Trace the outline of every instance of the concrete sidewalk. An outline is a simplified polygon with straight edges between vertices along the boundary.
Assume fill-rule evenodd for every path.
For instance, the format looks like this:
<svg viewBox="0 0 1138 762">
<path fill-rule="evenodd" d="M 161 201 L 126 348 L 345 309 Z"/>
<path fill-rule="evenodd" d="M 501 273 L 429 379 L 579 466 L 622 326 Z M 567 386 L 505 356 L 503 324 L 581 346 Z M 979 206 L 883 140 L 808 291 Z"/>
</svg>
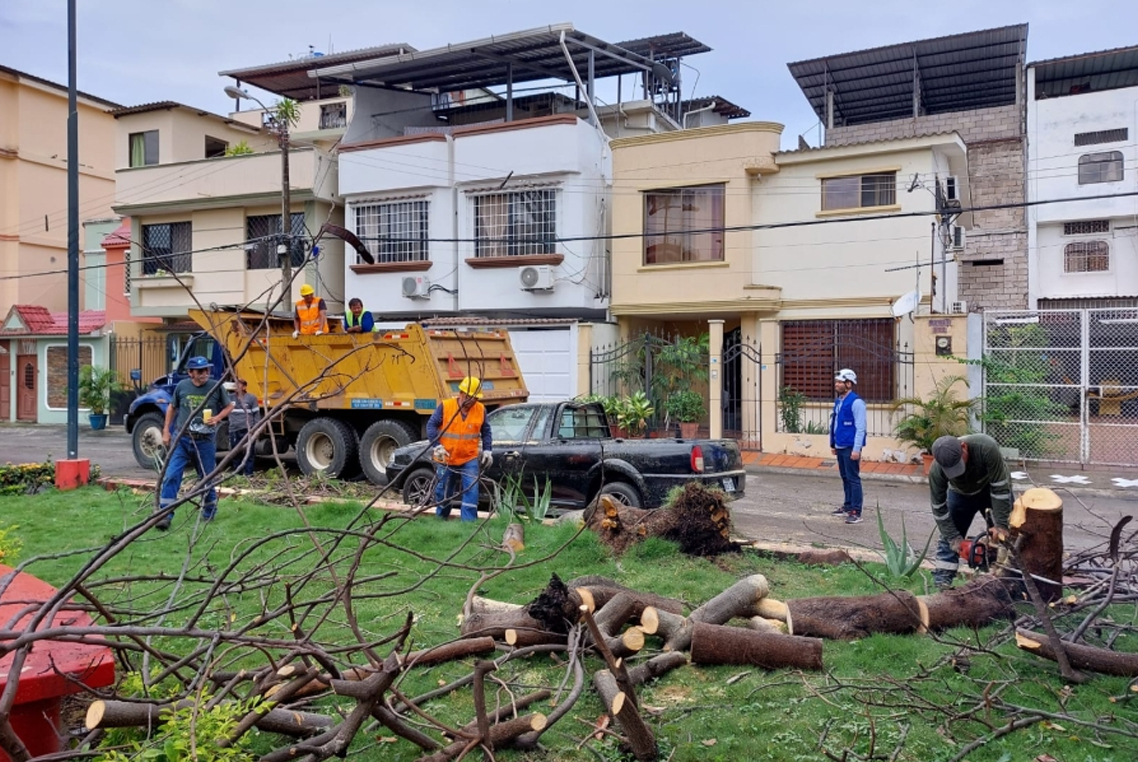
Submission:
<svg viewBox="0 0 1138 762">
<path fill-rule="evenodd" d="M 1032 486 L 1069 489 L 1073 492 L 1138 499 L 1138 469 L 1127 469 L 1120 467 L 1092 466 L 1082 467 L 1077 464 L 1020 463 L 1009 463 L 1010 474 L 1017 487 L 1022 490 Z M 839 477 L 836 459 L 750 451 L 745 451 L 742 457 L 747 472 L 758 473 L 806 474 Z M 909 464 L 863 461 L 860 474 L 864 480 L 881 480 L 919 484 L 928 483 L 921 464 Z"/>
</svg>

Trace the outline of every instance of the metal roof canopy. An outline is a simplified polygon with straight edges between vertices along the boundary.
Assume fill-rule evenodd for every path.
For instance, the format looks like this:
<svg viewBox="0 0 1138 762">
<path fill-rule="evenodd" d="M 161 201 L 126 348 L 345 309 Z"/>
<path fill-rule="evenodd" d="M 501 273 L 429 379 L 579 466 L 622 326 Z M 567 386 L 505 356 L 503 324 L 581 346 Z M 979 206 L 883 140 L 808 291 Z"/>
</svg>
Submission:
<svg viewBox="0 0 1138 762">
<path fill-rule="evenodd" d="M 905 117 L 962 111 L 1016 103 L 1019 68 L 1025 61 L 1028 24 L 1022 24 L 893 45 L 792 63 L 787 66 L 816 113 L 827 127 L 876 122 Z"/>
<path fill-rule="evenodd" d="M 1138 46 L 1132 46 L 1034 62 L 1028 65 L 1035 71 L 1035 99 L 1048 98 L 1138 86 Z"/>
<path fill-rule="evenodd" d="M 560 42 L 563 34 L 574 65 L 583 80 L 587 79 L 591 59 L 593 79 L 647 71 L 661 77 L 671 74 L 660 60 L 709 51 L 709 47 L 680 32 L 618 44 L 609 43 L 577 30 L 570 24 L 557 24 L 544 27 L 373 60 L 353 62 L 315 69 L 308 75 L 342 83 L 444 93 L 552 79 L 575 82 L 575 73 L 564 55 Z"/>
<path fill-rule="evenodd" d="M 415 48 L 405 43 L 396 43 L 331 54 L 307 57 L 276 63 L 219 72 L 219 76 L 233 77 L 240 83 L 249 84 L 274 94 L 300 101 L 331 97 L 337 93 L 336 85 L 329 85 L 322 89 L 320 80 L 311 78 L 308 73 L 313 69 L 413 52 Z"/>
</svg>

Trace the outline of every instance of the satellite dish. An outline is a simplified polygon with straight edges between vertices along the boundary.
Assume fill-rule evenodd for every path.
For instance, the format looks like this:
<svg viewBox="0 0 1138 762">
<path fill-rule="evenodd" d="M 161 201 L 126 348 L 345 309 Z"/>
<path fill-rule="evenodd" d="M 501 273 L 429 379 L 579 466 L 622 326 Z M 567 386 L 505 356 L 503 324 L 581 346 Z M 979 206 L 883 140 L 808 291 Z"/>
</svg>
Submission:
<svg viewBox="0 0 1138 762">
<path fill-rule="evenodd" d="M 921 296 L 920 289 L 905 293 L 896 299 L 891 308 L 892 316 L 899 317 L 913 313 L 917 308 L 920 302 Z"/>
</svg>

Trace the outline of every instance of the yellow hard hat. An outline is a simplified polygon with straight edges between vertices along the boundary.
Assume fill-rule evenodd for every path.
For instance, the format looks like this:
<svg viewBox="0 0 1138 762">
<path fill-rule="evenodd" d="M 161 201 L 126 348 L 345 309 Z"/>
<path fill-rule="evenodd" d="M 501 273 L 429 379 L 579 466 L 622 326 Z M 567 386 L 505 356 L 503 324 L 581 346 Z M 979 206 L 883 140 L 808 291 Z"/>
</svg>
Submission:
<svg viewBox="0 0 1138 762">
<path fill-rule="evenodd" d="M 482 382 L 476 377 L 469 376 L 462 379 L 458 387 L 458 391 L 472 397 L 479 399 L 483 398 L 482 389 Z"/>
<path fill-rule="evenodd" d="M 305 296 L 314 294 L 314 290 L 312 286 L 308 284 L 303 284 L 300 289 L 300 295 Z"/>
</svg>

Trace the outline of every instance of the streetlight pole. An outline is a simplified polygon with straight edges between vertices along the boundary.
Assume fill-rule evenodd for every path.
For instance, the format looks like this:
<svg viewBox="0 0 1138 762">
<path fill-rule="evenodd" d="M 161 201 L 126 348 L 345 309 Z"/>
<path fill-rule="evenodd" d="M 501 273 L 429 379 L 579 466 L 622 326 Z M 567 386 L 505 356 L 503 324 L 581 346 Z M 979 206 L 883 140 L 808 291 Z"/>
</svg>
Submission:
<svg viewBox="0 0 1138 762">
<path fill-rule="evenodd" d="M 282 211 L 281 216 L 282 236 L 277 247 L 278 258 L 282 273 L 282 288 L 287 292 L 291 290 L 292 273 L 291 256 L 291 237 L 292 236 L 289 161 L 289 127 L 288 120 L 273 112 L 258 99 L 246 91 L 234 86 L 226 86 L 223 91 L 228 95 L 237 99 L 242 98 L 256 102 L 269 115 L 275 128 L 281 153 L 282 167 Z"/>
</svg>

